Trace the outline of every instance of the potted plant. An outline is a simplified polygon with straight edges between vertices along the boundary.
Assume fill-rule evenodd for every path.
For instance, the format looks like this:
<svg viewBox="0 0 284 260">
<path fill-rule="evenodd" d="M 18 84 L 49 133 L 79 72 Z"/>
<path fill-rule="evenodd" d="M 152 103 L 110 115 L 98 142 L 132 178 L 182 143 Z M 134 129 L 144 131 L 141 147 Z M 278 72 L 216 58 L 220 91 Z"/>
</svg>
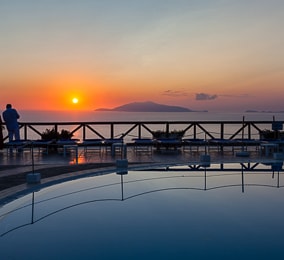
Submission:
<svg viewBox="0 0 284 260">
<path fill-rule="evenodd" d="M 156 130 L 158 131 L 153 131 L 152 133 L 153 139 L 162 139 L 167 138 L 167 135 L 165 131 L 161 130 Z"/>
<path fill-rule="evenodd" d="M 168 132 L 161 130 L 156 130 L 158 131 L 153 131 L 152 134 L 154 139 L 182 139 L 183 135 L 184 135 L 184 131 L 182 130 L 173 130 L 169 132 Z"/>
<path fill-rule="evenodd" d="M 169 133 L 169 138 L 174 139 L 182 139 L 182 136 L 183 138 L 185 132 L 183 131 L 185 130 L 174 130 Z"/>
<path fill-rule="evenodd" d="M 53 129 L 46 129 L 41 135 L 41 139 L 45 141 L 55 140 L 59 139 L 59 134 L 56 130 L 55 132 L 55 128 L 51 128 Z"/>
<path fill-rule="evenodd" d="M 263 140 L 277 140 L 282 139 L 280 140 L 284 139 L 284 132 L 282 131 L 270 130 L 266 129 L 259 132 L 260 136 L 260 139 Z"/>
<path fill-rule="evenodd" d="M 67 130 L 62 129 L 60 134 L 59 135 L 59 139 L 63 140 L 67 140 L 72 139 L 73 135 L 73 133 Z"/>
<path fill-rule="evenodd" d="M 51 140 L 57 140 L 61 139 L 64 140 L 68 140 L 72 138 L 73 137 L 73 133 L 67 130 L 62 129 L 60 133 L 55 130 L 55 128 L 51 128 L 53 129 L 46 129 L 41 135 L 42 140 L 48 141 Z"/>
</svg>

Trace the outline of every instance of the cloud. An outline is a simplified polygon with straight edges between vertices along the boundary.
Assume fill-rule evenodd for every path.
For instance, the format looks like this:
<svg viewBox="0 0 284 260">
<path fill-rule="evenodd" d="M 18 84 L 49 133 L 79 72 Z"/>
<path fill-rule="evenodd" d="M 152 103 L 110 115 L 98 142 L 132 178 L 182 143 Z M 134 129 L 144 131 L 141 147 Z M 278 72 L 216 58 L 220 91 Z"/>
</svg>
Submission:
<svg viewBox="0 0 284 260">
<path fill-rule="evenodd" d="M 251 95 L 247 94 L 232 95 L 226 94 L 217 94 L 219 95 L 215 94 L 213 95 L 206 93 L 196 93 L 195 96 L 195 100 L 213 100 L 219 98 L 217 97 L 232 98 L 247 98 L 252 97 Z"/>
<path fill-rule="evenodd" d="M 204 93 L 196 93 L 195 95 L 195 99 L 198 100 L 213 100 L 217 98 L 219 96 L 215 94 L 213 95 L 208 94 Z"/>
<path fill-rule="evenodd" d="M 174 97 L 187 96 L 188 94 L 186 91 L 182 90 L 167 90 L 163 92 L 162 95 L 164 95 Z"/>
<path fill-rule="evenodd" d="M 238 95 L 220 95 L 218 96 L 233 98 L 243 98 L 254 97 L 252 95 L 246 94 L 242 94 Z"/>
</svg>

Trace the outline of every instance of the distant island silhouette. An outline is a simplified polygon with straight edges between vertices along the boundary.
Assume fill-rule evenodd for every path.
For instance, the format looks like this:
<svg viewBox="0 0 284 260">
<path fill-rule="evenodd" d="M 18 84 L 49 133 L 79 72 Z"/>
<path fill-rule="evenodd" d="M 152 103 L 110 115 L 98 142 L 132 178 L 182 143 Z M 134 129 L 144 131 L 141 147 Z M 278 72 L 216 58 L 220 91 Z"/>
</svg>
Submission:
<svg viewBox="0 0 284 260">
<path fill-rule="evenodd" d="M 206 111 L 195 111 L 184 107 L 178 106 L 171 106 L 148 101 L 144 102 L 136 102 L 125 104 L 121 106 L 116 107 L 112 109 L 105 108 L 101 108 L 94 110 L 97 111 L 113 111 L 132 112 L 208 112 Z"/>
<path fill-rule="evenodd" d="M 256 110 L 247 110 L 244 112 L 249 113 L 284 113 L 284 111 L 283 110 L 279 111 L 275 111 L 265 110 L 260 111 Z"/>
</svg>

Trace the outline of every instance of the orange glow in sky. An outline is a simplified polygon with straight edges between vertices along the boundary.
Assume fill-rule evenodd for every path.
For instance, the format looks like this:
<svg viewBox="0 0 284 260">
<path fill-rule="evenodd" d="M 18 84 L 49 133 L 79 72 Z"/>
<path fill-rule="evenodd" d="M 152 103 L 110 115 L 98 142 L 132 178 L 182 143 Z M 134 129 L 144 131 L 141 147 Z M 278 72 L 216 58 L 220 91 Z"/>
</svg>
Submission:
<svg viewBox="0 0 284 260">
<path fill-rule="evenodd" d="M 80 1 L 70 0 L 66 9 L 66 1 L 30 1 L 15 0 L 0 2 L 0 31 L 2 35 L 0 47 L 0 100 L 3 110 L 6 103 L 11 103 L 19 109 L 54 110 L 93 110 L 97 108 L 113 108 L 130 102 L 149 101 L 171 105 L 179 105 L 195 110 L 227 111 L 262 110 L 284 110 L 283 99 L 284 66 L 283 51 L 284 36 L 282 32 L 284 1 L 275 0 L 257 2 L 248 0 L 232 1 L 167 1 L 159 0 L 155 1 L 109 0 Z"/>
</svg>

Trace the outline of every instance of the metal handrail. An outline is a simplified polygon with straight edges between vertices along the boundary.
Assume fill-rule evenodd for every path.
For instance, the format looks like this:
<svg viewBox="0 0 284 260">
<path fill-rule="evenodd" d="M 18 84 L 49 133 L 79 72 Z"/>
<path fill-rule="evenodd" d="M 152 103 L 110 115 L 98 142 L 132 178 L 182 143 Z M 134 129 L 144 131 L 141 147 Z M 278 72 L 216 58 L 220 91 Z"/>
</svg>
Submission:
<svg viewBox="0 0 284 260">
<path fill-rule="evenodd" d="M 64 128 L 68 127 L 73 134 L 77 134 L 84 140 L 90 138 L 114 138 L 118 137 L 123 138 L 134 138 L 132 137 L 142 138 L 146 135 L 150 136 L 158 129 L 165 131 L 167 134 L 174 130 L 183 131 L 184 136 L 190 136 L 193 138 L 198 138 L 198 136 L 203 135 L 205 139 L 213 139 L 218 138 L 225 139 L 232 139 L 237 138 L 240 136 L 247 139 L 259 139 L 257 138 L 252 138 L 259 134 L 262 130 L 267 129 L 272 125 L 273 121 L 191 121 L 123 121 L 114 121 L 110 122 L 19 122 L 22 139 L 29 140 L 31 135 L 41 138 L 42 132 L 40 128 L 44 127 L 49 128 L 53 128 L 57 131 Z M 227 132 L 232 126 L 237 127 L 231 132 Z M 4 141 L 8 139 L 7 132 L 4 136 Z M 209 129 L 213 127 L 215 130 Z M 124 127 L 122 132 L 121 127 Z"/>
</svg>

